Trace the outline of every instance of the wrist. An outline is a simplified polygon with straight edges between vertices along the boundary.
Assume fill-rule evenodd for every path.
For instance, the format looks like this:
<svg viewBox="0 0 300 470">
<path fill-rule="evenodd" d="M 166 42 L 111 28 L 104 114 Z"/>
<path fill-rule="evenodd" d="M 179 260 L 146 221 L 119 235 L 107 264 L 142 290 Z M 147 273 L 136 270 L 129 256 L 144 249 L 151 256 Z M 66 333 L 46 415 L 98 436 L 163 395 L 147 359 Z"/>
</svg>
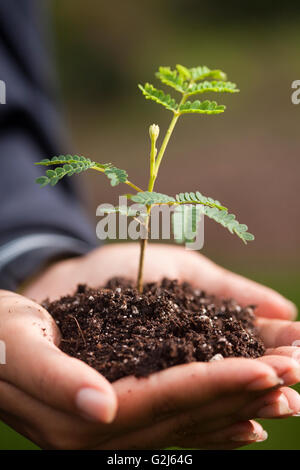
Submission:
<svg viewBox="0 0 300 470">
<path fill-rule="evenodd" d="M 92 248 L 88 243 L 70 236 L 64 235 L 57 233 L 36 233 L 21 236 L 5 244 L 0 247 L 0 288 L 11 290 L 15 290 L 19 289 L 27 279 L 30 279 L 46 267 L 50 265 L 59 259 L 77 256 L 87 253 Z"/>
</svg>

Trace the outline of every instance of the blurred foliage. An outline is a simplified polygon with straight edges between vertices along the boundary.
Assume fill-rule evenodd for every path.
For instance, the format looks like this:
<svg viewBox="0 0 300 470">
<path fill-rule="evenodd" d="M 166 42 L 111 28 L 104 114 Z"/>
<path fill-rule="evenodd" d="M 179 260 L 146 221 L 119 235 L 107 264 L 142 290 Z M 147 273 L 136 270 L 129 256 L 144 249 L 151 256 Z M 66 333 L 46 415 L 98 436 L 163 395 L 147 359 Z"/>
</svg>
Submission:
<svg viewBox="0 0 300 470">
<path fill-rule="evenodd" d="M 292 40 L 298 33 L 299 2 L 257 1 L 245 3 L 241 9 L 239 1 L 205 3 L 197 0 L 152 0 L 150 9 L 148 3 L 135 0 L 124 2 L 117 0 L 111 2 L 88 0 L 84 2 L 71 2 L 67 0 L 54 0 L 53 4 L 56 39 L 56 48 L 60 73 L 65 85 L 65 97 L 83 98 L 96 104 L 97 100 L 118 99 L 119 95 L 126 96 L 133 93 L 138 77 L 150 75 L 155 65 L 162 63 L 198 63 L 212 65 L 216 63 L 221 64 L 223 69 L 230 70 L 232 75 L 239 70 L 249 83 L 260 78 L 262 73 L 265 77 L 265 83 L 271 79 L 276 81 L 284 71 L 279 65 L 284 61 L 288 62 L 297 50 L 297 42 Z M 299 66 L 296 60 L 292 60 L 295 71 Z M 280 54 L 280 50 L 291 53 L 287 55 Z M 252 67 L 256 64 L 263 67 Z"/>
</svg>

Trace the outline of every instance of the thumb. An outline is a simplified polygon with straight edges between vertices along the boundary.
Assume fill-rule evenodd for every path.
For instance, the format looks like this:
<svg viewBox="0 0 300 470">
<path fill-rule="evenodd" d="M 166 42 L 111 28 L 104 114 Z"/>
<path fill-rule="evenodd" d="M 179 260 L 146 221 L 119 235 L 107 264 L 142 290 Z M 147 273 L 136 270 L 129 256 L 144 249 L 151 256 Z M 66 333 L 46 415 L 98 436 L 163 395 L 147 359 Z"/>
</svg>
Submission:
<svg viewBox="0 0 300 470">
<path fill-rule="evenodd" d="M 1 309 L 1 340 L 5 341 L 6 351 L 6 365 L 0 365 L 0 379 L 6 381 L 42 402 L 60 410 L 77 414 L 98 421 L 108 423 L 113 421 L 117 410 L 117 400 L 115 392 L 111 384 L 99 373 L 78 359 L 70 357 L 57 348 L 53 341 L 53 327 L 48 313 L 38 305 L 19 295 L 2 295 L 0 291 Z"/>
<path fill-rule="evenodd" d="M 55 408 L 80 415 L 93 420 L 108 423 L 113 422 L 117 409 L 117 399 L 113 388 L 105 378 L 80 360 L 67 356 L 54 345 L 41 340 L 32 341 L 31 335 L 24 334 L 21 340 L 19 335 L 13 346 L 8 340 L 6 352 L 6 366 L 1 366 L 0 373 L 1 379 L 10 382 L 18 388 L 39 400 Z"/>
</svg>

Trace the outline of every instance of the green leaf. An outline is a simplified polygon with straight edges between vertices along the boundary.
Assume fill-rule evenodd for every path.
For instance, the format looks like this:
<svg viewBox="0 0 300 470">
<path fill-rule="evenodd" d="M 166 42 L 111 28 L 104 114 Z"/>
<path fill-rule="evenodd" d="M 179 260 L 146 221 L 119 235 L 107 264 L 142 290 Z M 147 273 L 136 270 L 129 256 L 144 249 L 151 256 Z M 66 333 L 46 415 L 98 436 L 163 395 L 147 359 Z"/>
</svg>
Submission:
<svg viewBox="0 0 300 470">
<path fill-rule="evenodd" d="M 212 219 L 226 228 L 233 234 L 235 234 L 240 238 L 246 243 L 249 241 L 254 240 L 254 236 L 250 233 L 247 232 L 248 228 L 246 224 L 241 224 L 236 220 L 236 216 L 233 214 L 229 214 L 227 208 L 223 206 L 220 202 L 209 197 L 203 196 L 200 192 L 192 192 L 180 193 L 176 195 L 176 202 L 182 205 L 178 207 L 184 207 L 184 204 L 200 204 L 201 210 L 206 216 Z M 190 222 L 188 220 L 184 223 L 188 224 Z"/>
<path fill-rule="evenodd" d="M 226 108 L 224 105 L 219 105 L 214 101 L 210 101 L 208 100 L 201 102 L 198 100 L 192 102 L 188 101 L 180 106 L 179 109 L 180 114 L 192 113 L 209 114 L 218 114 L 224 112 Z"/>
<path fill-rule="evenodd" d="M 195 239 L 197 232 L 198 224 L 203 216 L 203 212 L 201 206 L 189 205 L 182 205 L 176 207 L 172 215 L 172 225 L 175 242 L 180 243 L 191 242 Z"/>
<path fill-rule="evenodd" d="M 42 176 L 36 179 L 36 182 L 43 187 L 49 184 L 52 186 L 56 185 L 60 179 L 61 179 L 65 176 L 71 176 L 75 173 L 78 174 L 82 172 L 87 170 L 96 165 L 96 163 L 87 158 L 80 156 L 74 155 L 76 156 L 66 155 L 67 156 L 59 155 L 61 156 L 56 156 L 51 159 L 45 159 L 40 162 L 35 163 L 38 165 L 49 166 L 61 165 L 54 169 L 55 170 L 50 169 L 46 171 L 46 176 Z"/>
<path fill-rule="evenodd" d="M 178 92 L 187 94 L 188 96 L 206 92 L 223 92 L 234 93 L 239 91 L 235 83 L 220 80 L 218 81 L 206 81 L 198 83 L 194 83 L 194 80 L 191 81 L 191 75 L 190 70 L 185 67 L 177 65 L 177 70 L 173 70 L 169 67 L 160 67 L 155 76 L 164 84 L 173 88 Z M 224 77 L 226 75 L 215 74 L 215 72 L 211 75 L 220 76 Z M 208 73 L 206 68 L 201 68 Z M 210 74 L 209 76 L 206 78 L 210 78 Z"/>
<path fill-rule="evenodd" d="M 104 170 L 109 168 L 113 166 L 111 163 L 99 164 L 101 163 L 95 162 L 94 166 L 100 169 L 103 169 Z"/>
<path fill-rule="evenodd" d="M 203 210 L 205 215 L 214 220 L 229 230 L 233 234 L 235 233 L 245 244 L 249 241 L 251 241 L 255 238 L 253 234 L 247 232 L 248 228 L 246 224 L 240 224 L 236 219 L 235 214 L 230 214 L 226 211 L 221 211 L 218 209 L 205 206 L 204 205 Z"/>
<path fill-rule="evenodd" d="M 208 78 L 218 80 L 226 80 L 226 75 L 223 71 L 219 70 L 212 70 L 205 66 L 197 66 L 199 67 L 194 67 L 189 69 L 189 71 L 191 75 L 192 80 L 195 81 L 203 80 Z"/>
<path fill-rule="evenodd" d="M 191 73 L 188 68 L 179 64 L 178 65 L 177 63 L 176 68 L 180 77 L 184 80 L 191 80 Z"/>
<path fill-rule="evenodd" d="M 182 231 L 189 223 L 191 227 L 191 222 L 188 214 L 191 212 L 193 219 L 192 224 L 198 223 L 201 214 L 203 214 L 214 220 L 225 227 L 232 233 L 234 233 L 246 243 L 249 241 L 254 240 L 254 236 L 247 232 L 248 228 L 245 224 L 240 224 L 236 219 L 235 215 L 227 213 L 228 211 L 220 202 L 209 197 L 204 196 L 199 192 L 192 192 L 180 193 L 176 195 L 176 199 L 167 195 L 159 193 L 146 191 L 144 192 L 139 192 L 134 195 L 128 194 L 127 197 L 133 201 L 141 204 L 150 206 L 156 204 L 165 204 L 178 205 L 175 210 L 175 213 L 181 213 L 183 218 L 186 217 L 184 220 L 184 225 L 176 227 L 177 233 L 177 236 L 180 230 Z M 190 208 L 194 207 L 194 209 L 186 209 L 188 203 Z M 177 217 L 173 218 L 175 222 Z M 178 235 L 177 239 L 181 239 Z"/>
<path fill-rule="evenodd" d="M 121 183 L 125 183 L 127 181 L 128 175 L 126 171 L 112 166 L 107 168 L 106 168 L 104 172 L 106 176 L 110 179 L 111 185 L 111 186 L 115 186 Z"/>
<path fill-rule="evenodd" d="M 204 196 L 198 191 L 194 192 L 190 192 L 180 193 L 176 195 L 176 201 L 177 201 L 182 204 L 199 204 L 211 207 L 215 207 L 223 211 L 227 211 L 227 208 L 222 205 L 221 204 L 218 200 L 215 200 L 209 197 Z"/>
<path fill-rule="evenodd" d="M 38 184 L 42 187 L 44 187 L 50 183 L 50 179 L 49 178 L 45 176 L 41 176 L 41 177 L 36 178 L 36 180 L 35 180 L 37 184 Z"/>
<path fill-rule="evenodd" d="M 195 83 L 191 84 L 186 90 L 186 92 L 189 96 L 202 93 L 209 92 L 234 93 L 239 92 L 239 90 L 236 85 L 236 84 L 231 82 L 217 81 L 203 81 L 205 82 Z"/>
<path fill-rule="evenodd" d="M 153 85 L 147 83 L 143 86 L 138 84 L 138 86 L 146 98 L 154 101 L 160 104 L 170 111 L 176 112 L 178 105 L 174 99 L 168 94 L 166 94 L 161 90 L 156 89 Z"/>
<path fill-rule="evenodd" d="M 92 160 L 83 156 L 73 155 L 61 155 L 59 156 L 55 156 L 50 159 L 45 159 L 39 162 L 34 163 L 37 165 L 47 166 L 56 165 L 61 165 L 67 163 L 76 163 L 80 162 L 90 166 L 96 165 L 96 163 L 91 161 Z"/>
<path fill-rule="evenodd" d="M 130 194 L 126 196 L 133 201 L 144 205 L 161 204 L 165 204 L 171 202 L 173 203 L 176 202 L 174 198 L 164 194 L 153 192 L 143 191 L 145 192 L 138 192 L 137 194 L 133 195 Z"/>
<path fill-rule="evenodd" d="M 46 176 L 44 177 L 37 178 L 36 182 L 43 187 L 50 183 L 53 187 L 61 179 L 65 176 L 70 176 L 81 173 L 89 169 L 99 169 L 103 171 L 110 180 L 112 186 L 115 186 L 121 182 L 126 182 L 128 176 L 125 170 L 122 170 L 115 167 L 110 163 L 100 164 L 102 163 L 95 162 L 88 158 L 76 155 L 62 155 L 56 156 L 50 159 L 45 159 L 36 163 L 36 165 L 49 166 L 58 166 L 55 170 L 50 169 L 46 171 Z"/>
<path fill-rule="evenodd" d="M 156 73 L 156 77 L 164 84 L 169 86 L 173 88 L 177 91 L 181 93 L 184 93 L 186 88 L 188 87 L 188 83 L 185 82 L 183 78 L 177 71 L 177 70 L 172 71 L 169 67 L 159 67 L 159 71 Z"/>
</svg>

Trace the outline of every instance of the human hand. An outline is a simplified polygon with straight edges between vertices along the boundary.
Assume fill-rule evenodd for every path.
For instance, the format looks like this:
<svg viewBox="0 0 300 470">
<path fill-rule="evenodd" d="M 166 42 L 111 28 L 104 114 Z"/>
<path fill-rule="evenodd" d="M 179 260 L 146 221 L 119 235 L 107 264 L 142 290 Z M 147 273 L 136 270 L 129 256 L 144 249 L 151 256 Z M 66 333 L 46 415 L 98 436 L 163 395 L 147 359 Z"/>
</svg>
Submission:
<svg viewBox="0 0 300 470">
<path fill-rule="evenodd" d="M 229 271 L 217 265 L 204 256 L 194 251 L 189 251 L 179 246 L 152 244 L 146 249 L 144 276 L 145 282 L 157 281 L 165 277 L 189 282 L 195 286 L 220 297 L 233 298 L 243 305 L 255 304 L 258 306 L 255 313 L 259 316 L 289 320 L 294 320 L 297 315 L 297 310 L 295 305 L 273 290 Z M 74 292 L 78 283 L 85 283 L 91 287 L 98 287 L 105 284 L 111 277 L 118 276 L 136 280 L 138 267 L 139 247 L 138 243 L 124 243 L 107 245 L 94 250 L 85 256 L 61 261 L 52 265 L 31 282 L 24 291 L 24 295 L 34 299 L 39 302 L 48 297 L 53 300 L 63 295 Z"/>
<path fill-rule="evenodd" d="M 289 388 L 273 389 L 284 384 L 289 386 L 299 380 L 299 365 L 293 358 L 275 356 L 274 365 L 271 357 L 254 360 L 239 358 L 210 363 L 194 363 L 171 368 L 142 379 L 132 377 L 124 378 L 111 385 L 99 374 L 81 361 L 67 356 L 58 349 L 59 333 L 55 324 L 49 315 L 43 308 L 23 296 L 0 290 L 0 337 L 6 343 L 7 365 L 0 365 L 0 418 L 43 448 L 66 449 L 152 449 L 170 446 L 210 448 L 234 448 L 248 443 L 263 440 L 266 436 L 260 424 L 250 420 L 255 417 L 278 417 L 287 416 L 300 410 L 300 401 L 297 393 Z"/>
<path fill-rule="evenodd" d="M 218 295 L 226 295 L 230 288 L 235 299 L 245 293 L 245 286 L 248 287 L 250 298 L 244 303 L 261 301 L 261 315 L 271 315 L 288 318 L 293 315 L 294 307 L 280 295 L 269 289 L 225 271 L 198 254 L 186 252 L 179 247 L 157 246 L 149 247 L 150 255 L 146 261 L 146 280 L 157 280 L 164 276 L 196 283 L 210 292 L 209 283 L 218 289 Z M 27 295 L 43 298 L 48 295 L 53 298 L 74 290 L 78 282 L 85 282 L 92 286 L 103 284 L 112 276 L 121 276 L 134 277 L 136 273 L 137 245 L 125 245 L 119 246 L 114 245 L 96 250 L 85 257 L 65 261 L 53 266 L 33 284 L 27 290 Z M 237 413 L 236 409 L 248 408 L 249 413 L 251 406 L 264 408 L 265 417 L 287 416 L 298 412 L 300 403 L 298 393 L 285 387 L 265 393 L 260 396 L 251 397 L 247 396 L 242 405 L 238 398 L 243 398 L 236 388 L 233 399 L 228 397 L 230 417 L 210 430 L 205 431 L 210 418 L 203 412 L 210 409 L 206 401 L 204 409 L 199 408 L 198 419 L 194 420 L 194 407 L 190 413 L 194 436 L 199 444 L 207 447 L 234 447 L 238 445 L 230 440 L 230 433 L 246 433 L 262 437 L 262 429 L 257 423 L 246 420 L 262 413 L 247 414 Z M 282 348 L 276 351 L 272 350 L 269 356 L 253 361 L 247 367 L 256 368 L 259 362 L 264 362 L 275 370 L 279 376 L 284 375 L 285 384 L 288 385 L 299 380 L 299 366 L 295 359 L 277 356 L 283 352 Z M 122 404 L 127 395 L 121 392 L 133 381 L 133 390 L 142 387 L 142 392 L 149 388 L 148 381 L 161 374 L 169 374 L 168 370 L 144 379 L 127 378 L 114 384 Z M 242 359 L 226 360 L 221 367 L 230 384 L 232 377 L 228 363 L 234 361 L 246 361 Z M 186 429 L 187 425 L 182 425 L 181 445 L 184 445 L 183 436 L 185 432 L 185 440 L 191 446 L 192 437 Z M 136 431 L 139 436 L 128 438 L 126 446 L 140 446 L 140 431 Z M 182 419 L 173 411 L 174 419 L 169 425 L 174 429 L 176 423 L 183 419 L 188 420 L 188 413 L 184 412 Z M 143 431 L 143 442 L 151 443 L 152 430 L 147 433 Z M 173 443 L 179 440 L 169 428 L 168 437 Z M 295 338 L 300 336 L 297 324 L 292 324 Z M 217 367 L 212 364 L 198 364 L 194 367 Z M 119 445 L 124 446 L 124 436 L 119 435 Z M 182 375 L 183 369 L 180 369 L 181 378 L 176 388 L 184 382 Z M 195 422 L 201 423 L 201 438 Z M 220 407 L 224 405 L 224 398 L 221 394 Z M 184 373 L 193 365 L 184 366 Z M 216 405 L 214 401 L 211 409 L 216 410 Z M 143 400 L 143 407 L 147 409 L 147 403 Z M 138 398 L 133 394 L 133 404 Z M 161 271 L 157 270 L 157 266 L 162 266 Z M 286 353 L 291 356 L 294 350 Z M 261 323 L 262 332 L 266 330 Z M 241 366 L 236 362 L 239 372 Z M 243 282 L 243 289 L 238 290 Z M 161 446 L 164 439 L 159 439 Z M 146 394 L 139 392 L 144 398 Z M 286 323 L 285 327 L 291 326 Z"/>
</svg>

